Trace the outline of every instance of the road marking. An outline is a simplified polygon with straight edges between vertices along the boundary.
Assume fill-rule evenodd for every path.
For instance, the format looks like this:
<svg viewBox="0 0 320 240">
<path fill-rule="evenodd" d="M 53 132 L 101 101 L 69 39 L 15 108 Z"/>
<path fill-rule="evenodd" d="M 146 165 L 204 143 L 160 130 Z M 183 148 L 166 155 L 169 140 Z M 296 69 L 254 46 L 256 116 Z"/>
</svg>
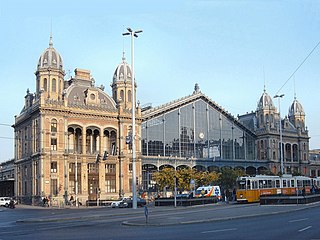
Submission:
<svg viewBox="0 0 320 240">
<path fill-rule="evenodd" d="M 310 218 L 301 218 L 303 219 L 290 220 L 289 223 L 297 222 L 302 221 L 308 220 Z"/>
<path fill-rule="evenodd" d="M 233 231 L 237 230 L 237 228 L 232 228 L 228 229 L 222 229 L 207 231 L 201 232 L 202 234 L 211 233 L 218 232 Z"/>
<path fill-rule="evenodd" d="M 299 230 L 299 232 L 301 232 L 311 228 L 313 226 L 310 226 L 306 227 L 302 229 Z"/>
</svg>

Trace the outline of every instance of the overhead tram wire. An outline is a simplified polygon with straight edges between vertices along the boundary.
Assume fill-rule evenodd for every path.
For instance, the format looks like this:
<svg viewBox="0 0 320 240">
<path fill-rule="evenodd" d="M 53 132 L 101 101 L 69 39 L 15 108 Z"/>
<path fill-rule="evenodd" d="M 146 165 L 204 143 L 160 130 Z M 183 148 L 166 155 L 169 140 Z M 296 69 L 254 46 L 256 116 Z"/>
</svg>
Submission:
<svg viewBox="0 0 320 240">
<path fill-rule="evenodd" d="M 295 74 L 306 61 L 315 50 L 320 44 L 320 40 L 316 45 L 304 59 L 300 64 L 290 76 L 286 81 L 276 93 L 275 95 L 279 94 L 279 93 L 282 89 Z"/>
</svg>

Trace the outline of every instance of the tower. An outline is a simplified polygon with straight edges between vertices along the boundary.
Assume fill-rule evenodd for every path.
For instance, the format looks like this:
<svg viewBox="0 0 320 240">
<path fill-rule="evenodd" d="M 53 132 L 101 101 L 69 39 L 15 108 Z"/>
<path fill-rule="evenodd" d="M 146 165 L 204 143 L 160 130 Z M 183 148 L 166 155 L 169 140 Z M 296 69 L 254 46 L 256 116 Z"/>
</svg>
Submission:
<svg viewBox="0 0 320 240">
<path fill-rule="evenodd" d="M 132 74 L 131 69 L 126 60 L 123 53 L 122 61 L 117 67 L 114 73 L 113 80 L 112 85 L 111 83 L 112 91 L 112 96 L 115 102 L 118 104 L 122 105 L 124 109 L 131 109 L 132 107 Z M 135 88 L 136 90 L 136 85 Z"/>
<path fill-rule="evenodd" d="M 289 120 L 296 128 L 300 128 L 302 130 L 300 131 L 305 131 L 305 113 L 303 108 L 299 101 L 295 97 L 293 102 L 290 107 L 289 110 L 288 114 Z"/>
<path fill-rule="evenodd" d="M 61 55 L 57 52 L 53 46 L 52 34 L 50 34 L 49 46 L 41 55 L 38 62 L 37 69 L 35 73 L 36 77 L 36 99 L 39 99 L 41 96 L 46 99 L 57 100 L 61 100 L 64 87 L 64 77 L 65 73 L 63 69 L 63 63 Z"/>
<path fill-rule="evenodd" d="M 269 129 L 274 127 L 275 123 L 276 109 L 272 100 L 272 99 L 266 91 L 264 88 L 264 91 L 258 103 L 256 113 L 258 129 Z"/>
</svg>

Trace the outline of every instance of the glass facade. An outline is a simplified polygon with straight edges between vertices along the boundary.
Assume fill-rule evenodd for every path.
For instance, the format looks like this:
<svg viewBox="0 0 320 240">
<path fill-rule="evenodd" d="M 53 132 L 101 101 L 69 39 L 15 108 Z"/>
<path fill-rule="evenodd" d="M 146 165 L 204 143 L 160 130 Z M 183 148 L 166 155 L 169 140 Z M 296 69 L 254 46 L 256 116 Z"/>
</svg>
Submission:
<svg viewBox="0 0 320 240">
<path fill-rule="evenodd" d="M 250 160 L 255 158 L 255 142 L 253 136 L 241 128 L 231 117 L 229 118 L 221 113 L 220 111 L 201 99 L 198 100 L 157 116 L 142 123 L 142 154 L 145 156 L 160 156 L 209 159 L 245 159 Z"/>
</svg>

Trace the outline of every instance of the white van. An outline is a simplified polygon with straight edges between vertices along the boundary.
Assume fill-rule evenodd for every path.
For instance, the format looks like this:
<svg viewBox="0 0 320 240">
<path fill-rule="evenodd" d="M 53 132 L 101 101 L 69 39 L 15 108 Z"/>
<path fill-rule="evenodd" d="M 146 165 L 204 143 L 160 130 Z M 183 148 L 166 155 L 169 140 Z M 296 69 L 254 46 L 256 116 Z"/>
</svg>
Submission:
<svg viewBox="0 0 320 240">
<path fill-rule="evenodd" d="M 216 196 L 220 201 L 221 197 L 221 193 L 220 188 L 219 186 L 212 186 L 208 185 L 210 186 L 204 186 L 198 187 L 196 191 L 195 192 L 195 197 L 209 197 Z"/>
<path fill-rule="evenodd" d="M 0 206 L 3 206 L 8 207 L 10 203 L 11 199 L 10 197 L 0 197 Z"/>
</svg>

